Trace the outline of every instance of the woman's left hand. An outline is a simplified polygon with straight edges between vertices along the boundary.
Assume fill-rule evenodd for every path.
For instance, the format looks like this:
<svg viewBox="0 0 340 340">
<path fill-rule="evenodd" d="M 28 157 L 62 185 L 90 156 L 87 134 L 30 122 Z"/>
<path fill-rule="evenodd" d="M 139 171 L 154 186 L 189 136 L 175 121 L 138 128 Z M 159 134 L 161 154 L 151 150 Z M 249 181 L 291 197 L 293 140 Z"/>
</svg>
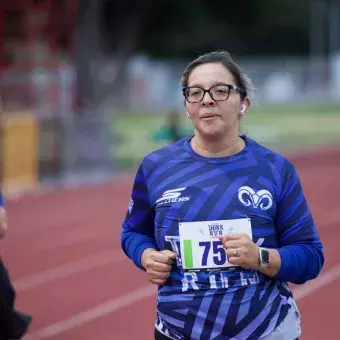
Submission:
<svg viewBox="0 0 340 340">
<path fill-rule="evenodd" d="M 247 234 L 241 233 L 235 233 L 218 237 L 222 243 L 228 257 L 228 260 L 230 264 L 241 266 L 246 269 L 251 269 L 255 270 L 259 268 L 259 255 L 260 251 L 259 247 L 255 244 Z"/>
</svg>

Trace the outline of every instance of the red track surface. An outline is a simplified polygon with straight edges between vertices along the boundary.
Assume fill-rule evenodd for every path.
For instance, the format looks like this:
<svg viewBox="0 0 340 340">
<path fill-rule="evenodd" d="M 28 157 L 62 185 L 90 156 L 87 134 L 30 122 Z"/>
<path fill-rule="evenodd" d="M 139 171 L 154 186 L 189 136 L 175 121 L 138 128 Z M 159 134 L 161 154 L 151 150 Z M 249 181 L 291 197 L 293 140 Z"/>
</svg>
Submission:
<svg viewBox="0 0 340 340">
<path fill-rule="evenodd" d="M 121 222 L 124 217 L 132 184 L 131 178 L 124 178 L 101 186 L 67 190 L 60 190 L 7 202 L 11 229 L 5 240 L 0 243 L 1 254 L 17 287 L 17 308 L 33 315 L 33 322 L 27 339 L 80 340 L 130 340 L 135 339 L 152 340 L 155 304 L 155 288 L 148 284 L 144 273 L 137 269 L 120 251 L 120 240 Z M 308 154 L 291 158 L 297 166 L 308 199 L 318 226 L 320 235 L 325 246 L 326 264 L 319 278 L 306 285 L 292 287 L 297 295 L 298 305 L 302 314 L 303 340 L 340 340 L 337 310 L 340 293 L 340 213 L 339 204 L 340 182 L 340 149 L 318 154 Z"/>
</svg>

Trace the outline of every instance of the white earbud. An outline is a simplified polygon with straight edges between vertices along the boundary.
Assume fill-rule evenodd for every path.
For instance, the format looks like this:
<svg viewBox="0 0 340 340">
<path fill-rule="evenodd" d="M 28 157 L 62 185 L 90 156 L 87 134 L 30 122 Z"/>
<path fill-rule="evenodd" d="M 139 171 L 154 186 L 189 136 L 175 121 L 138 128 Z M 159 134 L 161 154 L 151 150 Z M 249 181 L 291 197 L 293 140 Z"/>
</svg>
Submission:
<svg viewBox="0 0 340 340">
<path fill-rule="evenodd" d="M 186 111 L 187 116 L 191 119 L 191 117 L 189 113 L 187 112 Z"/>
<path fill-rule="evenodd" d="M 243 106 L 241 107 L 243 107 L 241 111 L 242 116 L 243 115 L 247 107 L 244 103 Z"/>
</svg>

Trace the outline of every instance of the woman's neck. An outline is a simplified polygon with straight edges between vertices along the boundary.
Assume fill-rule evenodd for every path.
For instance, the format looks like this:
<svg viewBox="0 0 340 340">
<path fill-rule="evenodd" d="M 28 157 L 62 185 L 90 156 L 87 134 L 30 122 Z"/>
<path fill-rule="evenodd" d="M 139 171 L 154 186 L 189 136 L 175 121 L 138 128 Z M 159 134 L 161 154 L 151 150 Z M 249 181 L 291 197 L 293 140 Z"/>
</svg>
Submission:
<svg viewBox="0 0 340 340">
<path fill-rule="evenodd" d="M 226 157 L 231 156 L 238 153 L 243 150 L 245 146 L 245 142 L 242 138 L 237 135 L 233 136 L 227 136 L 221 139 L 215 138 L 208 139 L 201 136 L 196 132 L 195 135 L 191 140 L 190 144 L 194 151 L 198 154 L 204 157 L 213 158 Z"/>
</svg>

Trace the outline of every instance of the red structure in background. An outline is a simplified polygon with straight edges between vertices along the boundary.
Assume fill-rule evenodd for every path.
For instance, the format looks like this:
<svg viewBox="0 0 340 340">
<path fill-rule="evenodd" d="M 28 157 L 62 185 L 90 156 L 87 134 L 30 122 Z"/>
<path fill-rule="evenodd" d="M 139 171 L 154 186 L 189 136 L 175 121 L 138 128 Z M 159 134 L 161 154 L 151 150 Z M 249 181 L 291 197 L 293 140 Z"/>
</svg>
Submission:
<svg viewBox="0 0 340 340">
<path fill-rule="evenodd" d="M 65 69 L 65 64 L 69 67 L 74 67 L 74 36 L 77 12 L 77 0 L 1 0 L 0 11 L 0 94 L 2 102 L 2 106 L 5 111 L 13 111 L 27 109 L 39 110 L 49 115 L 57 115 L 62 95 L 61 91 L 74 93 L 74 81 L 71 89 L 65 89 L 65 84 L 62 84 L 60 70 Z"/>
<path fill-rule="evenodd" d="M 58 174 L 61 168 L 61 150 L 62 134 L 60 121 L 62 116 L 71 115 L 75 108 L 76 94 L 74 40 L 77 16 L 77 0 L 0 0 L 0 113 L 12 118 L 16 115 L 35 117 L 38 127 L 38 141 L 31 147 L 36 149 L 35 153 L 38 163 L 38 178 Z M 4 148 L 3 135 L 0 131 L 0 151 Z M 4 160 L 0 153 L 0 176 L 3 169 Z"/>
</svg>

